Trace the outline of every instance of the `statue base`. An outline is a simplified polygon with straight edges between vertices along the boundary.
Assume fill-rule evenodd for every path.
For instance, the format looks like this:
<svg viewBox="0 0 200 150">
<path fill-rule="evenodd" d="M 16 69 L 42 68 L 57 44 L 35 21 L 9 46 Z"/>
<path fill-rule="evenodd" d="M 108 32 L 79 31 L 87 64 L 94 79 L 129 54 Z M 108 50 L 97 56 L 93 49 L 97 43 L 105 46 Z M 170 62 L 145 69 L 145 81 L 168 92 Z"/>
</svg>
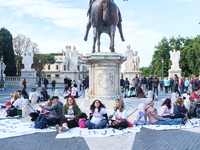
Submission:
<svg viewBox="0 0 200 150">
<path fill-rule="evenodd" d="M 86 105 L 91 104 L 93 100 L 98 99 L 102 101 L 106 106 L 110 106 L 113 107 L 115 102 L 114 100 L 120 98 L 121 91 L 120 88 L 120 73 L 121 65 L 126 59 L 124 56 L 114 52 L 99 52 L 92 54 L 88 54 L 85 56 L 83 56 L 83 60 L 85 61 L 89 68 L 89 89 L 87 94 L 86 92 L 86 94 L 88 98 L 85 102 Z"/>
<path fill-rule="evenodd" d="M 68 78 L 69 76 L 72 81 L 75 80 L 77 84 L 79 82 L 77 82 L 79 78 L 79 72 L 77 71 L 65 71 L 61 72 L 61 77 L 63 77 L 63 80 L 66 76 Z"/>
<path fill-rule="evenodd" d="M 26 79 L 27 85 L 27 87 L 35 87 L 36 85 L 35 86 L 36 80 L 36 73 L 35 69 L 29 69 L 31 70 L 23 69 L 21 71 L 20 86 L 23 86 L 22 83 L 24 79 Z"/>
<path fill-rule="evenodd" d="M 169 78 L 174 78 L 174 76 L 176 73 L 179 78 L 181 77 L 181 74 L 182 70 L 180 69 L 175 69 L 177 70 L 171 69 L 168 70 L 169 76 Z"/>
<path fill-rule="evenodd" d="M 136 74 L 138 74 L 138 77 L 141 78 L 141 73 L 143 72 L 139 71 L 125 71 L 124 74 L 123 79 L 125 80 L 127 77 L 129 81 L 131 84 L 134 77 L 135 79 Z"/>
</svg>

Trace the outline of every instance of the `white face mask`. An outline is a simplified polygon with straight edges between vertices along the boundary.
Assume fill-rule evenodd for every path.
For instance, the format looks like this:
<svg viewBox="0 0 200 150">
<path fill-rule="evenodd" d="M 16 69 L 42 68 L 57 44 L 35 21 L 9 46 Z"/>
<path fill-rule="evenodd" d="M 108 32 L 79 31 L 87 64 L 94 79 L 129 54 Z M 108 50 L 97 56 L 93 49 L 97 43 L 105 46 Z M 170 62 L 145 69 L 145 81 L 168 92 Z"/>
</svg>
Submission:
<svg viewBox="0 0 200 150">
<path fill-rule="evenodd" d="M 185 106 L 183 105 L 182 103 L 181 107 Z"/>
</svg>

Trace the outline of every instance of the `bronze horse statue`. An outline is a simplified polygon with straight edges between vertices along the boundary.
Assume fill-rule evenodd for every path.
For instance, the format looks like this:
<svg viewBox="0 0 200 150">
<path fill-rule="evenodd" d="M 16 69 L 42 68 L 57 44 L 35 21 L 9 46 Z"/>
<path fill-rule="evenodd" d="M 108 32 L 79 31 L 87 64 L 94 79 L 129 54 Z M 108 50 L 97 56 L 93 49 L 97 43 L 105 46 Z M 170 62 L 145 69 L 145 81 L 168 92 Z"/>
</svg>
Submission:
<svg viewBox="0 0 200 150">
<path fill-rule="evenodd" d="M 124 38 L 122 31 L 122 27 L 121 22 L 122 21 L 120 12 L 118 7 L 114 2 L 113 0 L 95 0 L 91 5 L 91 11 L 89 8 L 89 21 L 87 26 L 86 33 L 84 40 L 87 41 L 87 38 L 90 27 L 93 26 L 93 48 L 92 53 L 96 52 L 95 51 L 95 47 L 96 43 L 97 40 L 98 50 L 99 53 L 100 51 L 100 37 L 102 33 L 107 33 L 110 37 L 110 48 L 111 52 L 115 52 L 114 45 L 114 39 L 115 35 L 116 27 L 118 27 L 119 31 L 122 41 L 125 41 Z"/>
</svg>

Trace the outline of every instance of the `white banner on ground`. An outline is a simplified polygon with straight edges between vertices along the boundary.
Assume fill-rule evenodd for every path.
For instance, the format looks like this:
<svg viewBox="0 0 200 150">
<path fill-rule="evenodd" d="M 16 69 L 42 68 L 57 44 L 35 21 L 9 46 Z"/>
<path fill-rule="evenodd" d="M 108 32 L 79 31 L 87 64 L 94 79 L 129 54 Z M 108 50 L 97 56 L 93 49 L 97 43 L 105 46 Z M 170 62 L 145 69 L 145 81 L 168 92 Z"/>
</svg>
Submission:
<svg viewBox="0 0 200 150">
<path fill-rule="evenodd" d="M 0 120 L 0 138 L 6 138 L 10 137 L 19 136 L 23 135 L 30 134 L 38 132 L 50 132 L 55 131 L 55 128 L 39 129 L 35 129 L 34 127 L 34 123 L 32 123 L 21 121 L 17 119 L 3 119 L 5 120 Z"/>
<path fill-rule="evenodd" d="M 131 127 L 121 130 L 116 129 L 112 128 L 97 129 L 93 129 L 89 130 L 86 128 L 81 128 L 77 127 L 75 128 L 70 129 L 66 132 L 60 133 L 55 137 L 58 138 L 64 138 L 81 137 L 105 137 L 109 136 L 122 134 L 125 133 L 140 132 L 140 127 Z"/>
<path fill-rule="evenodd" d="M 184 125 L 147 125 L 143 126 L 143 127 L 154 130 L 163 130 L 178 129 L 186 129 L 196 127 L 200 127 L 200 119 L 194 118 L 192 119 L 191 119 Z"/>
</svg>

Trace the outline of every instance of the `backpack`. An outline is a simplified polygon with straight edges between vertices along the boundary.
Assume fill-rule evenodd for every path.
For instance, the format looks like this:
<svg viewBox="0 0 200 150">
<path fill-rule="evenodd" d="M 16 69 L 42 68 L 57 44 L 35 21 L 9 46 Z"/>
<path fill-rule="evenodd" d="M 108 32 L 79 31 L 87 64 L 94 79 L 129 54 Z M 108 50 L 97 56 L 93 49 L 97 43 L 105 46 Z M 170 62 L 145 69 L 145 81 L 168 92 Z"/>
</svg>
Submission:
<svg viewBox="0 0 200 150">
<path fill-rule="evenodd" d="M 145 119 L 145 115 L 144 112 L 140 111 L 139 110 L 137 117 L 137 118 L 138 119 L 134 120 L 134 124 L 137 126 L 138 125 L 146 125 L 147 124 Z"/>
<path fill-rule="evenodd" d="M 35 122 L 35 128 L 38 129 L 42 129 L 47 128 L 47 122 L 46 118 L 44 114 L 42 114 L 38 116 Z"/>
<path fill-rule="evenodd" d="M 88 126 L 85 125 L 86 119 L 84 118 L 80 118 L 79 121 L 79 127 L 82 128 L 86 128 Z"/>
</svg>

